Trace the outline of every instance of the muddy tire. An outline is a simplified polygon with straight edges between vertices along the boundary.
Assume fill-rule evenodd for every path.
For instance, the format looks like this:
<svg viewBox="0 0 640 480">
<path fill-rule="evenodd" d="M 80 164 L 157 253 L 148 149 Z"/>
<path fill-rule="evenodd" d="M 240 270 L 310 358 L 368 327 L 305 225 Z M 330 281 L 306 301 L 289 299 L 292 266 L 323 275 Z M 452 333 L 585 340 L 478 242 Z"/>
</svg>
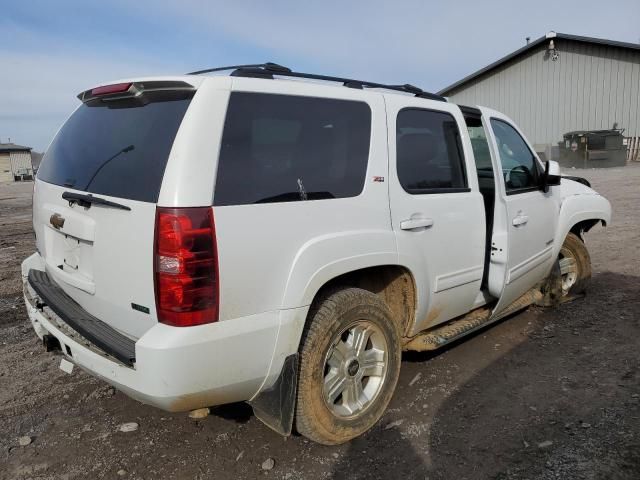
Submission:
<svg viewBox="0 0 640 480">
<path fill-rule="evenodd" d="M 562 280 L 562 297 L 568 297 L 583 294 L 587 288 L 591 278 L 591 263 L 589 253 L 583 241 L 575 234 L 569 232 L 561 248 L 558 260 L 560 267 L 560 272 Z"/>
<path fill-rule="evenodd" d="M 366 432 L 380 419 L 390 402 L 398 379 L 401 360 L 400 335 L 387 306 L 380 297 L 368 291 L 356 288 L 348 288 L 332 293 L 313 306 L 300 344 L 299 377 L 296 411 L 296 428 L 299 433 L 316 442 L 327 445 L 334 445 L 346 442 Z"/>
</svg>

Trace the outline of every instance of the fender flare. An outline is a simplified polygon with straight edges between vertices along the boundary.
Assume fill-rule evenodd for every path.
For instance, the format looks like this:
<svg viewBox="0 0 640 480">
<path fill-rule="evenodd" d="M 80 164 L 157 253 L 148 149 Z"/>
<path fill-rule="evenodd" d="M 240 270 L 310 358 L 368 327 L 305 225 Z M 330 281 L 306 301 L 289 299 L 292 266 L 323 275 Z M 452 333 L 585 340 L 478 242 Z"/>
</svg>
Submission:
<svg viewBox="0 0 640 480">
<path fill-rule="evenodd" d="M 571 230 L 577 225 L 582 222 L 588 221 L 601 222 L 606 226 L 610 222 L 611 216 L 611 206 L 607 199 L 597 194 L 589 195 L 574 195 L 563 199 L 560 209 L 557 232 L 554 242 L 553 254 L 554 258 L 558 255 L 566 237 Z"/>
<path fill-rule="evenodd" d="M 329 281 L 344 274 L 366 268 L 387 265 L 398 265 L 398 257 L 395 236 L 391 230 L 358 230 L 318 237 L 311 240 L 301 247 L 292 263 L 281 304 L 283 308 L 294 308 L 310 305 L 318 291 Z M 363 245 L 369 246 L 368 251 L 363 251 Z M 326 258 L 333 258 L 331 262 L 325 263 Z"/>
<path fill-rule="evenodd" d="M 317 238 L 311 241 L 300 249 L 292 265 L 284 294 L 280 328 L 267 378 L 255 396 L 247 402 L 253 407 L 256 417 L 280 435 L 287 436 L 291 434 L 294 420 L 297 379 L 298 348 L 307 317 L 308 308 L 322 287 L 332 280 L 345 274 L 367 268 L 390 265 L 399 265 L 393 234 L 377 232 L 376 251 L 357 254 L 358 250 L 362 251 L 363 232 L 344 232 L 343 234 Z M 321 263 L 322 259 L 328 257 L 322 253 L 327 248 L 341 253 L 338 259 L 328 263 Z"/>
</svg>

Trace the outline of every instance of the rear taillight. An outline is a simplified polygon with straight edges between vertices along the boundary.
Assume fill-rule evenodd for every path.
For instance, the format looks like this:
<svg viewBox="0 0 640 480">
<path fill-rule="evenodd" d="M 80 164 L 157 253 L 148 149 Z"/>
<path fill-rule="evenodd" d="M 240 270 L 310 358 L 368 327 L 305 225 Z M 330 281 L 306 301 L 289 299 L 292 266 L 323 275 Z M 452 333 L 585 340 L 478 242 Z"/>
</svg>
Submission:
<svg viewBox="0 0 640 480">
<path fill-rule="evenodd" d="M 219 294 L 217 253 L 213 211 L 211 207 L 197 207 L 195 208 L 158 208 L 156 218 L 154 270 L 155 274 L 156 306 L 159 322 L 175 326 L 192 326 L 218 321 L 218 298 Z"/>
<path fill-rule="evenodd" d="M 97 87 L 91 90 L 91 96 L 109 95 L 108 94 L 120 93 L 128 91 L 132 84 L 131 82 L 127 83 L 121 83 Z"/>
</svg>

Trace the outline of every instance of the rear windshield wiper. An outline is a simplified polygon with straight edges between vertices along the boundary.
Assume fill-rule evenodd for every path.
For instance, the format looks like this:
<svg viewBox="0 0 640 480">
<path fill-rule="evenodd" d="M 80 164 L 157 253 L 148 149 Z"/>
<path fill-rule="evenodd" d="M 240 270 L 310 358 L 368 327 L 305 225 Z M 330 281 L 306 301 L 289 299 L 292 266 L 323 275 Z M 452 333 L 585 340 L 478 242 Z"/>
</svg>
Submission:
<svg viewBox="0 0 640 480">
<path fill-rule="evenodd" d="M 76 203 L 83 207 L 89 208 L 92 204 L 96 204 L 114 208 L 129 211 L 132 209 L 125 205 L 114 202 L 98 197 L 96 197 L 90 194 L 83 194 L 71 192 L 65 192 L 62 194 L 62 198 L 70 203 Z"/>
</svg>

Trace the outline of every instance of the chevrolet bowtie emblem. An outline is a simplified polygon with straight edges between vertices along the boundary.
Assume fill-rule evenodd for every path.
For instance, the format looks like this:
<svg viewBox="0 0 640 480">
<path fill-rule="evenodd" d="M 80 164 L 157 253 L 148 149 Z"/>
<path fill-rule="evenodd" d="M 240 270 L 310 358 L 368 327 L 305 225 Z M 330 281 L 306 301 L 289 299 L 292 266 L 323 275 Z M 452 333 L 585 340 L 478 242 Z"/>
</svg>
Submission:
<svg viewBox="0 0 640 480">
<path fill-rule="evenodd" d="M 66 219 L 57 213 L 56 213 L 52 215 L 51 214 L 50 221 L 51 225 L 56 229 L 60 229 L 64 226 L 65 220 Z"/>
</svg>

